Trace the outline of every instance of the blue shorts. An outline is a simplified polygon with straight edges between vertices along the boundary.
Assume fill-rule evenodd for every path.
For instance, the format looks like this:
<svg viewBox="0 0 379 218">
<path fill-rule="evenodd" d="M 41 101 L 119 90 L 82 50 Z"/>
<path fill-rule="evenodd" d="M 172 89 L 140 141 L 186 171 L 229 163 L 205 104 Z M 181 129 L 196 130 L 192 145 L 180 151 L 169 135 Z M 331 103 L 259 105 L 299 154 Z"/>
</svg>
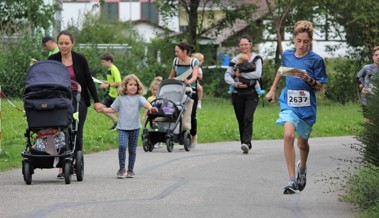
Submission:
<svg viewBox="0 0 379 218">
<path fill-rule="evenodd" d="M 283 126 L 285 122 L 289 122 L 293 124 L 295 126 L 295 130 L 298 135 L 299 136 L 306 140 L 309 139 L 310 135 L 312 131 L 312 126 L 310 125 L 306 122 L 303 119 L 299 118 L 297 114 L 290 110 L 284 110 L 279 113 L 279 118 L 276 122 L 276 124 Z"/>
</svg>

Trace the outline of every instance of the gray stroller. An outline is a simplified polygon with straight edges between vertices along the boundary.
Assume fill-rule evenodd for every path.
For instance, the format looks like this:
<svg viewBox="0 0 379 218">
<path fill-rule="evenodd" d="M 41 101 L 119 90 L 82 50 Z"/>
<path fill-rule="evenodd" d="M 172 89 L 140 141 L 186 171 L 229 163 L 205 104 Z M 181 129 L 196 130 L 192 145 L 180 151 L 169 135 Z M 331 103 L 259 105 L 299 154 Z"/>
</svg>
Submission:
<svg viewBox="0 0 379 218">
<path fill-rule="evenodd" d="M 148 113 L 144 126 L 142 137 L 143 147 L 144 151 L 154 151 L 154 144 L 161 142 L 166 143 L 167 149 L 168 152 L 172 152 L 175 141 L 176 142 L 184 146 L 185 151 L 190 151 L 191 147 L 191 136 L 189 131 L 191 127 L 191 116 L 193 101 L 189 96 L 191 88 L 189 88 L 181 81 L 173 79 L 169 79 L 161 82 L 158 91 L 157 97 L 151 104 L 158 108 L 158 112 Z"/>
</svg>

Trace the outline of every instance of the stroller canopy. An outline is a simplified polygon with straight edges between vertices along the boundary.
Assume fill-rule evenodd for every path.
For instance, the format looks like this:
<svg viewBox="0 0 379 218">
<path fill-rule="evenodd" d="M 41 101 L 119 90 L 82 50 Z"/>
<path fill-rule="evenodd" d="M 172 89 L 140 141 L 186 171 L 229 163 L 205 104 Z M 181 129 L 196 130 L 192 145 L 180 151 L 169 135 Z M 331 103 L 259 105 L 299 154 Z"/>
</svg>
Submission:
<svg viewBox="0 0 379 218">
<path fill-rule="evenodd" d="M 172 101 L 176 104 L 180 104 L 184 102 L 186 98 L 185 89 L 186 91 L 186 85 L 181 81 L 174 79 L 169 79 L 161 82 L 159 88 L 157 96 L 157 98 L 166 98 Z"/>
<path fill-rule="evenodd" d="M 42 60 L 32 65 L 29 69 L 26 76 L 25 85 L 26 90 L 33 87 L 40 86 L 58 87 L 63 87 L 69 89 L 71 85 L 71 81 L 69 73 L 66 67 L 61 62 L 50 60 Z"/>
</svg>

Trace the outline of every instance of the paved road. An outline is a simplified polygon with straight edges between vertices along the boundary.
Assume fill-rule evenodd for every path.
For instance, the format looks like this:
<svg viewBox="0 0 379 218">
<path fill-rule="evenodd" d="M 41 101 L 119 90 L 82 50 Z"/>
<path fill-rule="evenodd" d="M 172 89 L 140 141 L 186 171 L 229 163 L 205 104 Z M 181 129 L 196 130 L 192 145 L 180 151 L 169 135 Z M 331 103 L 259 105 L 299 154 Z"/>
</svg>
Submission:
<svg viewBox="0 0 379 218">
<path fill-rule="evenodd" d="M 357 143 L 353 137 L 333 137 L 329 138 L 311 138 L 311 151 L 308 166 L 308 184 L 303 192 L 292 195 L 282 195 L 282 189 L 288 180 L 282 152 L 282 140 L 272 140 L 254 141 L 253 152 L 247 155 L 243 155 L 237 142 L 200 144 L 190 152 L 181 151 L 182 146 L 175 145 L 171 154 L 164 147 L 147 153 L 139 149 L 135 171 L 136 179 L 116 179 L 115 175 L 118 167 L 117 150 L 85 155 L 85 176 L 83 182 L 77 182 L 74 176 L 71 185 L 65 185 L 64 180 L 56 179 L 56 169 L 35 170 L 32 185 L 25 185 L 20 168 L 0 174 L 0 218 L 17 217 L 23 218 L 72 217 L 78 218 L 95 217 L 102 218 L 106 217 L 171 218 L 188 218 L 201 217 L 214 218 L 227 217 L 240 218 L 251 217 L 270 218 L 274 217 L 317 218 L 327 217 L 340 218 L 349 218 L 354 216 L 350 205 L 338 201 L 339 187 L 330 183 L 340 183 L 339 179 L 330 181 L 330 177 L 344 176 L 343 170 L 336 170 L 337 168 L 346 169 L 344 160 L 350 160 L 359 155 L 349 145 Z"/>
</svg>

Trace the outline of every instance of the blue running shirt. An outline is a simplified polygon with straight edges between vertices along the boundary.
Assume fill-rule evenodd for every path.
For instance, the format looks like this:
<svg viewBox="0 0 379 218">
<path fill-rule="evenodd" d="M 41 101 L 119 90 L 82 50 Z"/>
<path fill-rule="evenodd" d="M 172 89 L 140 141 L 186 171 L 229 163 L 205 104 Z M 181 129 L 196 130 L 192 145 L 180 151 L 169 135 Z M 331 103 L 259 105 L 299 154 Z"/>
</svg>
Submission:
<svg viewBox="0 0 379 218">
<path fill-rule="evenodd" d="M 291 110 L 298 115 L 301 119 L 305 120 L 308 124 L 312 126 L 316 121 L 316 115 L 317 111 L 316 98 L 315 94 L 316 90 L 309 85 L 303 80 L 295 77 L 287 76 L 286 79 L 286 87 L 282 91 L 279 100 L 281 110 Z M 306 55 L 304 57 L 298 58 L 294 55 L 295 50 L 287 50 L 283 52 L 282 58 L 282 62 L 281 66 L 286 67 L 302 69 L 306 71 L 309 76 L 318 81 L 324 84 L 328 82 L 325 65 L 323 59 L 317 54 L 311 51 Z M 293 89 L 296 93 L 296 91 L 301 91 L 298 93 L 309 92 L 310 98 L 310 105 L 297 107 L 288 105 L 287 96 L 289 89 L 291 93 Z"/>
</svg>

